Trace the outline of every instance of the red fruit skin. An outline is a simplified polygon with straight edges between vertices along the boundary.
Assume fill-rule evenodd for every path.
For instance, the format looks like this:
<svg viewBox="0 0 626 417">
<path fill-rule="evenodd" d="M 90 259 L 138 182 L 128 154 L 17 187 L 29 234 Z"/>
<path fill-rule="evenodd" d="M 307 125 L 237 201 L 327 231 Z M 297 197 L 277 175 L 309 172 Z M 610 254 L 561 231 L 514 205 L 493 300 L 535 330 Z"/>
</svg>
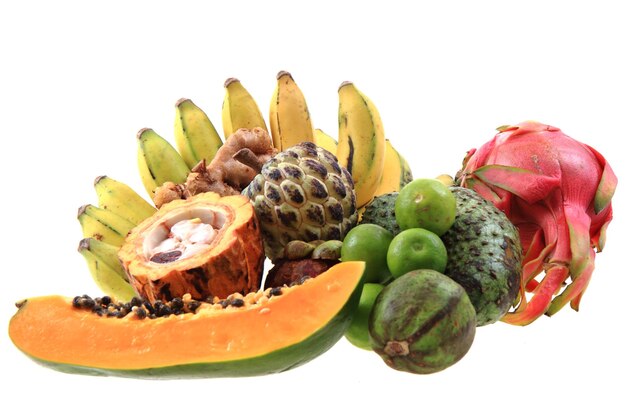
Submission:
<svg viewBox="0 0 626 417">
<path fill-rule="evenodd" d="M 520 291 L 520 302 L 515 311 L 504 316 L 503 321 L 520 325 L 529 324 L 543 314 L 552 315 L 569 302 L 576 311 L 593 272 L 596 252 L 602 252 L 606 239 L 606 230 L 612 218 L 611 199 L 617 186 L 617 177 L 604 157 L 593 148 L 566 135 L 558 128 L 529 120 L 518 125 L 502 127 L 493 139 L 479 148 L 468 151 L 456 181 L 462 186 L 473 189 L 500 208 L 519 229 L 524 253 L 522 281 Z M 572 282 L 559 293 L 566 279 L 571 276 Z M 532 293 L 531 299 L 527 300 L 527 292 Z M 543 279 L 536 279 L 544 271 Z"/>
</svg>

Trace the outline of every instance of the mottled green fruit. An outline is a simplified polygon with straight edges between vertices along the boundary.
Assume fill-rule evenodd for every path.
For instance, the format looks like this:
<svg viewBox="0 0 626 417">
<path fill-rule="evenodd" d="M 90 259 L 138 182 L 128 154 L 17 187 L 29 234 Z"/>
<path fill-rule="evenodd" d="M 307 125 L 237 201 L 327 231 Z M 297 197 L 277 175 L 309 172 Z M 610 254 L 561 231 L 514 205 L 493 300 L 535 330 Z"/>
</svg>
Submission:
<svg viewBox="0 0 626 417">
<path fill-rule="evenodd" d="M 371 313 L 369 327 L 370 339 L 374 351 L 379 354 L 387 365 L 397 370 L 420 374 L 428 374 L 440 371 L 456 363 L 469 351 L 474 339 L 476 328 L 476 313 L 463 287 L 448 277 L 436 271 L 423 269 L 409 272 L 388 284 L 378 296 Z"/>
<path fill-rule="evenodd" d="M 380 292 L 384 289 L 384 285 L 376 283 L 365 283 L 361 294 L 357 311 L 354 313 L 352 321 L 348 329 L 345 334 L 346 339 L 355 346 L 365 350 L 372 350 L 371 344 L 369 338 L 369 320 L 370 314 L 376 299 Z"/>
<path fill-rule="evenodd" d="M 376 224 L 390 231 L 394 236 L 400 233 L 401 230 L 396 221 L 395 210 L 395 202 L 399 192 L 392 192 L 375 197 L 365 208 L 360 221 L 361 224 Z"/>
<path fill-rule="evenodd" d="M 448 261 L 445 273 L 465 288 L 476 310 L 478 325 L 481 326 L 498 321 L 513 305 L 519 292 L 522 263 L 522 251 L 519 235 L 516 228 L 503 213 L 473 190 L 459 187 L 450 187 L 457 201 L 457 213 L 454 224 L 441 238 L 448 250 Z"/>
</svg>

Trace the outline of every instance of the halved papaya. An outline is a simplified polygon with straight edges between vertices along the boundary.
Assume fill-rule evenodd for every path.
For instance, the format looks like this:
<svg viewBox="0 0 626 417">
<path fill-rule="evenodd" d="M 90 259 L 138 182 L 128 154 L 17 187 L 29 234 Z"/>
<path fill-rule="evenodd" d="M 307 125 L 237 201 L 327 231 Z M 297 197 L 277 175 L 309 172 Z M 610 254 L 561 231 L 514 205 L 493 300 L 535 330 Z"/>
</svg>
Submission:
<svg viewBox="0 0 626 417">
<path fill-rule="evenodd" d="M 241 307 L 213 308 L 198 308 L 196 312 L 151 319 L 140 319 L 133 314 L 120 318 L 100 316 L 91 311 L 74 307 L 71 298 L 53 295 L 33 298 L 19 303 L 19 309 L 10 321 L 9 334 L 14 344 L 23 352 L 37 362 L 63 372 L 145 378 L 173 378 L 250 376 L 284 371 L 306 363 L 329 349 L 341 338 L 348 326 L 359 299 L 364 262 L 344 262 L 336 265 L 327 271 L 296 286 L 281 288 L 280 295 L 271 297 L 261 302 Z"/>
</svg>

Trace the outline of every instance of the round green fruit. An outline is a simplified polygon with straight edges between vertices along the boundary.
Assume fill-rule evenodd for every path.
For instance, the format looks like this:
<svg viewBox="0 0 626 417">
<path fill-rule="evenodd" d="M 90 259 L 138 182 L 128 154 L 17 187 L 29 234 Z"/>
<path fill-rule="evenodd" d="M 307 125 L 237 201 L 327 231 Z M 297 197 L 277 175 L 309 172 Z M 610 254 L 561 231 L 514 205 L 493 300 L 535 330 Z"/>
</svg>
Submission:
<svg viewBox="0 0 626 417">
<path fill-rule="evenodd" d="M 353 319 L 348 329 L 345 334 L 346 339 L 355 346 L 367 350 L 372 350 L 371 344 L 369 340 L 369 320 L 370 314 L 376 299 L 379 294 L 383 289 L 385 285 L 374 283 L 365 283 L 361 294 L 357 311 L 353 314 Z"/>
<path fill-rule="evenodd" d="M 399 277 L 386 286 L 377 298 L 370 316 L 369 331 L 373 350 L 393 369 L 418 374 L 428 374 L 440 371 L 458 362 L 469 350 L 473 342 L 476 330 L 476 312 L 464 288 L 445 275 L 432 270 L 416 270 Z"/>
<path fill-rule="evenodd" d="M 456 213 L 456 201 L 454 196 L 447 186 L 435 179 L 423 178 L 411 181 L 400 190 L 395 203 L 395 213 L 397 223 L 401 230 L 413 228 L 423 228 L 429 230 L 438 235 L 445 233 L 452 225 L 454 221 Z"/>
<path fill-rule="evenodd" d="M 364 282 L 382 283 L 388 280 L 392 276 L 387 266 L 387 252 L 393 237 L 392 233 L 381 226 L 373 224 L 360 224 L 351 229 L 344 238 L 341 250 L 341 261 L 366 261 L 366 268 L 363 277 Z"/>
<path fill-rule="evenodd" d="M 420 228 L 411 228 L 403 231 L 393 238 L 389 246 L 387 254 L 387 264 L 392 276 L 396 278 L 401 276 L 408 272 L 419 269 L 431 269 L 441 273 L 444 273 L 447 263 L 447 251 L 443 242 L 439 236 L 428 230 Z"/>
</svg>

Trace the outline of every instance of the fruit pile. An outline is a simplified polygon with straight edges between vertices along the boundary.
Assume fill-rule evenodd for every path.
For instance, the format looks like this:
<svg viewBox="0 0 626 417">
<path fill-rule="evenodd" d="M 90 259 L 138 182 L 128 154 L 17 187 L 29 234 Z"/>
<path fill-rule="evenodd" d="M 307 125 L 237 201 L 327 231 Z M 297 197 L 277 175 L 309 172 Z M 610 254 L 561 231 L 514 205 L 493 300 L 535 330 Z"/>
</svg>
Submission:
<svg viewBox="0 0 626 417">
<path fill-rule="evenodd" d="M 408 162 L 385 136 L 381 117 L 373 102 L 350 82 L 340 84 L 337 141 L 313 125 L 304 95 L 289 72 L 280 71 L 269 107 L 269 129 L 256 101 L 237 78 L 225 81 L 221 136 L 206 114 L 188 98 L 175 102 L 174 145 L 150 128 L 138 131 L 138 170 L 150 202 L 123 182 L 101 175 L 93 183 L 99 204 L 80 207 L 78 217 L 83 235 L 78 248 L 103 296 L 44 296 L 21 300 L 8 328 L 14 344 L 35 361 L 63 372 L 155 378 L 242 376 L 284 371 L 314 359 L 344 337 L 360 348 L 373 350 L 393 369 L 422 374 L 440 371 L 459 361 L 470 350 L 477 327 L 501 321 L 526 325 L 544 313 L 552 314 L 568 301 L 576 310 L 591 276 L 596 251 L 602 250 L 612 213 L 610 201 L 618 180 L 600 153 L 551 127 L 530 122 L 506 128 L 480 150 L 470 150 L 457 177 L 414 178 Z M 579 176 L 582 165 L 592 172 Z M 535 172 L 539 160 L 546 166 Z M 546 278 L 537 277 L 545 267 Z"/>
<path fill-rule="evenodd" d="M 496 322 L 512 307 L 519 290 L 522 262 L 521 245 L 517 231 L 510 221 L 490 203 L 471 190 L 448 186 L 436 179 L 415 179 L 396 192 L 376 197 L 367 210 L 375 212 L 348 233 L 342 247 L 342 260 L 361 260 L 366 262 L 365 283 L 357 317 L 346 333 L 346 338 L 357 347 L 376 351 L 390 367 L 417 373 L 430 373 L 444 369 L 461 359 L 472 344 L 476 327 Z"/>
</svg>

